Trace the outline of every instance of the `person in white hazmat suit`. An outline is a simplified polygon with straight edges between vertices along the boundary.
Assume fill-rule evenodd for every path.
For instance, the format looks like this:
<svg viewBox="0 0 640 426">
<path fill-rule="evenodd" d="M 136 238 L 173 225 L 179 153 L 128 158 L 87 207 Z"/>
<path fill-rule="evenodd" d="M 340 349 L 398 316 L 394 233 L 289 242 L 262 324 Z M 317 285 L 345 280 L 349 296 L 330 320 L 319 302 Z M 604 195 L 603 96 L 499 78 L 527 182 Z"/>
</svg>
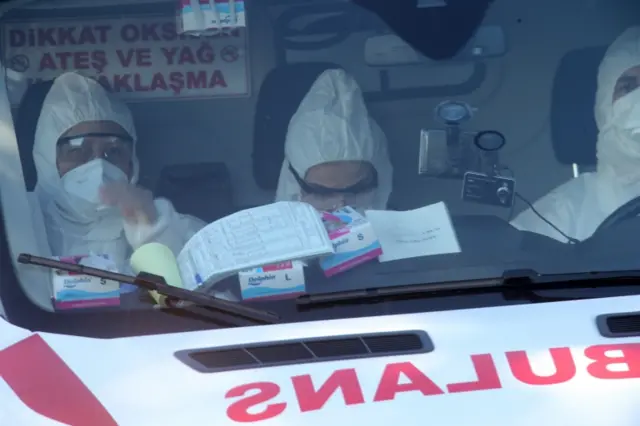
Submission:
<svg viewBox="0 0 640 426">
<path fill-rule="evenodd" d="M 42 209 L 50 248 L 54 256 L 94 254 L 107 254 L 114 260 L 119 270 L 124 272 L 129 269 L 128 259 L 133 250 L 150 241 L 165 244 L 177 255 L 186 241 L 206 224 L 201 220 L 175 211 L 170 201 L 160 198 L 155 200 L 150 192 L 136 185 L 139 174 L 139 165 L 135 153 L 137 137 L 132 116 L 127 106 L 112 97 L 98 82 L 75 73 L 66 73 L 56 79 L 44 101 L 36 129 L 33 152 L 38 179 L 35 191 Z"/>
<path fill-rule="evenodd" d="M 595 110 L 595 117 L 599 131 L 597 143 L 597 172 L 586 173 L 563 184 L 536 202 L 533 207 L 546 219 L 566 235 L 564 236 L 529 209 L 517 216 L 511 223 L 516 228 L 548 236 L 563 242 L 569 242 L 566 236 L 581 242 L 591 236 L 602 222 L 619 207 L 640 195 L 640 27 L 634 27 L 626 31 L 609 47 L 599 68 Z"/>
<path fill-rule="evenodd" d="M 308 203 L 321 211 L 331 211 L 348 205 L 361 212 L 368 209 L 386 209 L 392 186 L 393 169 L 388 156 L 386 136 L 376 122 L 369 116 L 360 87 L 352 77 L 342 70 L 329 70 L 320 75 L 304 98 L 289 124 L 285 145 L 285 157 L 280 174 L 276 196 L 277 201 L 299 200 Z"/>
</svg>

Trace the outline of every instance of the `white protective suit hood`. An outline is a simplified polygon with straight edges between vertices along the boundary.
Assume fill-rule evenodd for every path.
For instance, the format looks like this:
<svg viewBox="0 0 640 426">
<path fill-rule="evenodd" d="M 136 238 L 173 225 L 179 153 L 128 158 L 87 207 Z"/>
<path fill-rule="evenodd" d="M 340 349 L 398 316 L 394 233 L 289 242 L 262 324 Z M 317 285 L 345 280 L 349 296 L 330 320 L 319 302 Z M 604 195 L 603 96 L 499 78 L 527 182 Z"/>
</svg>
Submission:
<svg viewBox="0 0 640 426">
<path fill-rule="evenodd" d="M 56 163 L 57 142 L 62 135 L 77 124 L 90 121 L 112 121 L 120 125 L 132 138 L 135 144 L 137 138 L 132 116 L 127 106 L 115 99 L 96 81 L 73 72 L 69 72 L 57 77 L 43 103 L 35 134 L 33 153 L 38 179 L 35 192 L 40 200 L 45 216 L 50 223 L 48 227 L 50 243 L 54 252 L 66 237 L 105 241 L 114 240 L 121 236 L 123 229 L 122 217 L 116 209 L 109 209 L 102 213 L 88 214 L 75 209 L 72 197 L 64 190 Z M 138 162 L 134 154 L 132 183 L 136 183 L 138 176 Z"/>
<path fill-rule="evenodd" d="M 625 31 L 610 45 L 600 66 L 598 74 L 598 86 L 595 107 L 595 116 L 599 131 L 597 145 L 598 173 L 610 177 L 615 177 L 617 181 L 624 184 L 640 182 L 640 88 L 628 94 L 612 103 L 616 83 L 620 76 L 631 68 L 640 65 L 640 27 L 634 27 Z"/>
<path fill-rule="evenodd" d="M 584 173 L 558 187 L 543 197 L 534 204 L 535 210 L 549 222 L 553 224 L 560 232 L 544 221 L 530 208 L 523 212 L 510 223 L 518 229 L 535 232 L 565 242 L 571 239 L 582 241 L 591 236 L 600 224 L 617 209 L 640 194 L 640 134 L 634 135 L 634 130 L 640 131 L 640 89 L 636 89 L 613 102 L 615 87 L 618 80 L 627 70 L 640 65 L 640 28 L 627 29 L 610 45 L 599 67 L 598 82 L 595 105 L 595 118 L 599 130 L 597 142 L 597 154 L 598 164 L 596 173 Z"/>
<path fill-rule="evenodd" d="M 285 146 L 285 160 L 282 166 L 276 196 L 276 201 L 291 201 L 299 198 L 301 189 L 289 168 L 289 163 L 300 177 L 304 177 L 310 168 L 319 164 L 338 161 L 369 161 L 377 171 L 379 184 L 371 209 L 385 209 L 392 189 L 392 180 L 393 170 L 388 155 L 386 138 L 379 126 L 369 116 L 361 90 L 356 81 L 343 70 L 330 70 L 324 72 L 315 82 L 294 115 L 289 125 Z"/>
</svg>

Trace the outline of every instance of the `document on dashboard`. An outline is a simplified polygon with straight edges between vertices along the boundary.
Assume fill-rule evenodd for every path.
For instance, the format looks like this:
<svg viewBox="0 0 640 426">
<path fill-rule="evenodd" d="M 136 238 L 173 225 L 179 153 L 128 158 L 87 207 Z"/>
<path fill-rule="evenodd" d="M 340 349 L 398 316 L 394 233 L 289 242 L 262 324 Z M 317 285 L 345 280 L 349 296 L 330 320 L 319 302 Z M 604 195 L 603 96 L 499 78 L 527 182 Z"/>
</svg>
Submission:
<svg viewBox="0 0 640 426">
<path fill-rule="evenodd" d="M 366 217 L 372 225 L 382 247 L 383 254 L 379 258 L 379 262 L 384 262 L 409 258 L 443 254 L 460 253 L 461 249 L 445 202 L 441 202 L 409 211 L 384 211 L 372 210 L 366 211 Z"/>
<path fill-rule="evenodd" d="M 294 260 L 303 260 L 332 254 L 334 249 L 319 214 L 311 205 L 300 202 L 279 202 L 244 210 L 218 220 L 206 226 L 192 237 L 185 245 L 177 257 L 178 265 L 183 282 L 186 288 L 193 290 L 202 286 L 206 287 L 240 271 L 262 266 Z"/>
</svg>

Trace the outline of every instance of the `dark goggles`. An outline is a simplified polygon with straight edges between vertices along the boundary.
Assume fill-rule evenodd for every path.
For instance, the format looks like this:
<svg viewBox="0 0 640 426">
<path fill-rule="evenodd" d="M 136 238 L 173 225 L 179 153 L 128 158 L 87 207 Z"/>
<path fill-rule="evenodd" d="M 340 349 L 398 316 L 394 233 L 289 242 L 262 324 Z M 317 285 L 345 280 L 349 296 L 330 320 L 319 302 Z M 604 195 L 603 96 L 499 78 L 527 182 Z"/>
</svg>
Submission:
<svg viewBox="0 0 640 426">
<path fill-rule="evenodd" d="M 107 141 L 115 143 L 123 143 L 133 145 L 133 140 L 130 136 L 121 134 L 93 132 L 91 133 L 87 133 L 69 136 L 64 136 L 59 139 L 56 146 L 68 145 L 75 146 L 80 146 L 86 141 L 94 141 L 96 140 Z"/>
<path fill-rule="evenodd" d="M 58 158 L 64 161 L 85 162 L 90 160 L 96 156 L 96 144 L 104 152 L 100 152 L 100 157 L 108 158 L 117 161 L 129 161 L 133 154 L 133 139 L 127 135 L 108 133 L 87 133 L 77 135 L 61 137 L 57 142 Z"/>
<path fill-rule="evenodd" d="M 359 194 L 375 190 L 378 186 L 378 178 L 376 170 L 372 167 L 372 173 L 369 177 L 362 180 L 351 186 L 344 188 L 333 188 L 311 183 L 309 183 L 302 179 L 290 164 L 289 169 L 304 193 L 322 196 L 328 196 L 336 194 Z"/>
</svg>

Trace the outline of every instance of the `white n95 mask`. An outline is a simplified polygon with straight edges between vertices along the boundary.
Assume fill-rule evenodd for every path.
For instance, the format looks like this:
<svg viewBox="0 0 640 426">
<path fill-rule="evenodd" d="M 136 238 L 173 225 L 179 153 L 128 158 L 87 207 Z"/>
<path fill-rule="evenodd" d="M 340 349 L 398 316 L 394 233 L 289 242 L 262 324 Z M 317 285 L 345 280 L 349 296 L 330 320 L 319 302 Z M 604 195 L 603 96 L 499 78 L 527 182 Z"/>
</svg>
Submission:
<svg viewBox="0 0 640 426">
<path fill-rule="evenodd" d="M 598 170 L 601 175 L 615 177 L 616 181 L 623 184 L 634 184 L 640 182 L 640 88 L 614 101 L 606 122 L 600 129 L 597 145 Z"/>
<path fill-rule="evenodd" d="M 640 89 L 636 89 L 636 90 L 615 101 L 613 105 L 613 109 L 612 124 L 616 127 L 626 132 L 635 139 L 640 139 Z"/>
<path fill-rule="evenodd" d="M 95 159 L 80 166 L 66 173 L 62 178 L 62 184 L 65 191 L 74 197 L 98 208 L 102 203 L 100 199 L 100 189 L 105 183 L 120 182 L 127 182 L 128 179 L 126 175 L 121 169 L 109 162 L 103 159 Z"/>
</svg>

